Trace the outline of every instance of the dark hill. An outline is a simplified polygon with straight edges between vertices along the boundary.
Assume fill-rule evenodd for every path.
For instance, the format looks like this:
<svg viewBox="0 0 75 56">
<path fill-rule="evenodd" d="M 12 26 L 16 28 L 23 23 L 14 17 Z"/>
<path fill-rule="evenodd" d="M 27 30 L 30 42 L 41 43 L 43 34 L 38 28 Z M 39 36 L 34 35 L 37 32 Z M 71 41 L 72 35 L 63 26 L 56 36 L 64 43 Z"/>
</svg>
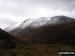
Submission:
<svg viewBox="0 0 75 56">
<path fill-rule="evenodd" d="M 19 35 L 24 38 L 27 39 L 31 39 L 36 42 L 45 43 L 57 43 L 70 44 L 75 44 L 75 22 L 69 22 L 71 23 L 60 24 L 51 26 L 51 25 L 44 26 L 37 28 L 33 28 L 35 29 L 31 28 L 23 29 L 22 32 L 19 32 Z"/>
<path fill-rule="evenodd" d="M 46 24 L 42 26 L 35 28 L 34 27 L 27 27 L 18 31 L 16 29 L 12 31 L 10 31 L 10 32 L 12 35 L 18 36 L 22 38 L 24 38 L 29 40 L 33 40 L 34 42 L 39 42 L 39 43 L 62 43 L 62 44 L 75 44 L 75 20 L 73 18 L 65 17 L 65 16 L 56 16 L 56 17 L 54 17 L 55 20 L 55 18 L 58 19 L 58 20 L 56 24 L 47 24 L 47 25 Z M 61 23 L 63 21 L 63 23 Z M 15 32 L 16 34 L 14 34 Z M 50 21 L 47 21 L 50 22 Z M 60 22 L 60 23 L 59 23 Z M 57 23 L 58 23 L 58 24 Z"/>
<path fill-rule="evenodd" d="M 0 29 L 0 48 L 15 48 L 18 41 L 18 40 L 11 35 L 4 31 L 5 30 Z"/>
</svg>

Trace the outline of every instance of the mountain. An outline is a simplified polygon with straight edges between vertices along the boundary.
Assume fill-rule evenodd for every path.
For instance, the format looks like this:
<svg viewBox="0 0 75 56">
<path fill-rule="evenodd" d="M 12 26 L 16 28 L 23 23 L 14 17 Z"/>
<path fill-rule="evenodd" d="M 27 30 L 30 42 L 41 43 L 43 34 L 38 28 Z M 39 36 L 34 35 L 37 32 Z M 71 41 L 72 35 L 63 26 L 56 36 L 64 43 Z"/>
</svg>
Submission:
<svg viewBox="0 0 75 56">
<path fill-rule="evenodd" d="M 11 35 L 4 31 L 5 30 L 0 29 L 0 48 L 15 48 L 18 41 L 18 40 Z"/>
<path fill-rule="evenodd" d="M 43 17 L 36 19 L 28 19 L 21 23 L 20 23 L 13 25 L 10 26 L 4 29 L 4 30 L 8 32 L 16 29 L 17 31 L 17 29 L 21 30 L 26 28 L 29 27 L 35 28 L 40 27 L 44 25 L 52 24 L 50 25 L 56 24 L 68 22 L 74 21 L 75 19 L 69 17 L 63 16 L 56 16 L 54 17 Z"/>
<path fill-rule="evenodd" d="M 63 16 L 56 16 L 54 17 L 49 18 L 43 17 L 40 18 L 35 20 L 30 19 L 32 20 L 28 19 L 29 20 L 25 21 L 21 24 L 17 26 L 17 27 L 10 31 L 8 32 L 15 36 L 23 38 L 34 41 L 34 42 L 45 43 L 56 43 L 71 44 L 75 44 L 75 19 L 69 17 Z"/>
</svg>

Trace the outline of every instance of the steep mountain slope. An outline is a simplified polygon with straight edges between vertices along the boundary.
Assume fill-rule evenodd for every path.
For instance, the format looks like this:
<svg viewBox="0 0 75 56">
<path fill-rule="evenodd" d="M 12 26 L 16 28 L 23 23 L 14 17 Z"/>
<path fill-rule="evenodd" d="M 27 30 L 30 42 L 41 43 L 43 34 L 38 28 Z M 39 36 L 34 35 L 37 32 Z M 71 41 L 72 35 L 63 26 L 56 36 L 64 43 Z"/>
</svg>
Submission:
<svg viewBox="0 0 75 56">
<path fill-rule="evenodd" d="M 24 23 L 23 23 L 20 25 L 18 25 L 22 27 L 19 28 L 18 27 L 11 31 L 10 32 L 12 35 L 22 37 L 20 38 L 30 39 L 34 41 L 34 42 L 45 43 L 56 43 L 71 44 L 75 44 L 75 19 L 64 16 L 54 16 L 56 17 L 46 18 L 44 17 L 43 19 L 39 19 L 35 20 L 26 27 L 23 26 L 28 22 Z"/>
<path fill-rule="evenodd" d="M 45 25 L 52 24 L 50 25 L 56 24 L 68 22 L 74 21 L 74 19 L 69 17 L 63 16 L 56 16 L 54 17 L 50 17 L 52 18 L 47 17 L 43 17 L 36 19 L 28 19 L 21 23 L 19 23 L 15 25 L 10 26 L 4 29 L 4 30 L 8 32 L 16 29 L 16 31 L 19 30 L 26 29 L 24 28 L 31 27 L 35 28 L 40 27 Z"/>
<path fill-rule="evenodd" d="M 12 48 L 16 47 L 16 45 L 18 41 L 18 40 L 11 35 L 4 31 L 5 30 L 0 29 L 0 48 Z"/>
</svg>

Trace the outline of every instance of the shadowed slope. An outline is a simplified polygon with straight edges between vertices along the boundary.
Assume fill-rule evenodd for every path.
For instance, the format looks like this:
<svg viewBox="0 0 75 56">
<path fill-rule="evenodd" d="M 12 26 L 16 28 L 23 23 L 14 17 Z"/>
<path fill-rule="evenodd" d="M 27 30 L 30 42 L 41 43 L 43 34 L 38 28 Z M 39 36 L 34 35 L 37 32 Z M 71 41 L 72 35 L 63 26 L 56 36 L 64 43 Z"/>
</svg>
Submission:
<svg viewBox="0 0 75 56">
<path fill-rule="evenodd" d="M 17 43 L 18 43 L 18 40 L 11 35 L 4 31 L 5 30 L 0 29 L 0 48 L 15 48 Z"/>
<path fill-rule="evenodd" d="M 30 41 L 30 39 L 34 41 L 34 42 L 47 43 L 57 43 L 70 44 L 75 44 L 75 20 L 72 18 L 67 17 L 63 16 L 56 16 L 55 18 L 54 16 L 54 20 L 56 17 L 57 19 L 58 20 L 56 24 L 46 24 L 42 26 L 35 28 L 30 26 L 20 30 L 16 29 L 15 29 L 12 31 L 10 33 L 16 36 L 23 37 L 21 38 L 29 39 Z M 60 22 L 60 23 L 59 24 L 59 22 Z M 62 22 L 62 23 L 61 24 L 61 22 Z M 57 23 L 58 23 L 58 24 L 57 25 Z M 18 30 L 18 31 L 17 32 L 17 30 Z"/>
</svg>

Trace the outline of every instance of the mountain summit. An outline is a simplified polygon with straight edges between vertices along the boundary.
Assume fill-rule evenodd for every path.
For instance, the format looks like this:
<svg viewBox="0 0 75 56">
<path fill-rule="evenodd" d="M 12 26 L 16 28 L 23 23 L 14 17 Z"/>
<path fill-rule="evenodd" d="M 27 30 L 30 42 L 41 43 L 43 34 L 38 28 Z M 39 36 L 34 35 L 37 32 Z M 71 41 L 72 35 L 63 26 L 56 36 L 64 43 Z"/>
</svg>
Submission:
<svg viewBox="0 0 75 56">
<path fill-rule="evenodd" d="M 20 38 L 30 39 L 37 42 L 44 43 L 62 43 L 66 44 L 64 43 L 68 44 L 66 43 L 70 44 L 74 44 L 75 42 L 75 19 L 69 17 L 63 16 L 57 16 L 49 18 L 44 17 L 38 18 L 40 19 L 32 20 L 28 20 L 19 25 L 14 29 L 11 31 L 8 32 L 12 34 L 12 35 L 22 37 Z"/>
<path fill-rule="evenodd" d="M 62 23 L 71 22 L 75 21 L 75 19 L 69 17 L 63 16 L 55 16 L 53 17 L 43 17 L 36 19 L 28 19 L 21 23 L 7 27 L 6 29 L 5 27 L 5 31 L 9 32 L 10 31 L 17 29 L 21 30 L 26 28 L 29 27 L 35 28 L 40 27 L 42 26 L 52 24 L 50 25 L 58 24 Z"/>
</svg>

